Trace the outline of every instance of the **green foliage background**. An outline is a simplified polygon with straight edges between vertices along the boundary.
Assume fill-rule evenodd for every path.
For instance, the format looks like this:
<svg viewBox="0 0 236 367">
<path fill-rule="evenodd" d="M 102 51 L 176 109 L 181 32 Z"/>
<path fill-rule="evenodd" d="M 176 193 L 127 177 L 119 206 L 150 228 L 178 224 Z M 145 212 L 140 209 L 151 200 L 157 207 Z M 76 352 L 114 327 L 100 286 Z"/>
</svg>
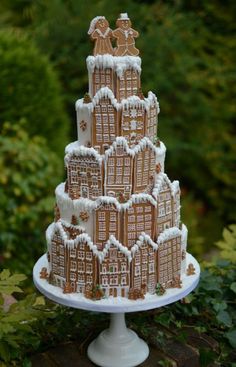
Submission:
<svg viewBox="0 0 236 367">
<path fill-rule="evenodd" d="M 69 129 L 69 121 L 63 107 L 63 101 L 57 76 L 47 58 L 36 47 L 33 41 L 27 39 L 25 35 L 8 30 L 0 31 L 0 78 L 1 82 L 0 95 L 0 128 L 5 121 L 9 121 L 13 124 L 18 124 L 19 118 L 24 118 L 27 123 L 25 127 L 30 137 L 36 134 L 47 137 L 49 147 L 54 151 L 62 155 L 64 148 L 62 145 L 66 140 Z"/>
<path fill-rule="evenodd" d="M 44 238 L 44 232 L 49 222 L 51 222 L 54 203 L 53 191 L 60 178 L 61 168 L 61 163 L 59 158 L 48 147 L 45 138 L 36 135 L 30 138 L 27 132 L 27 121 L 21 120 L 17 124 L 5 123 L 2 128 L 0 139 L 0 229 L 1 265 L 7 266 L 12 269 L 24 272 L 26 274 L 31 274 L 34 263 L 41 254 L 45 251 Z"/>
</svg>

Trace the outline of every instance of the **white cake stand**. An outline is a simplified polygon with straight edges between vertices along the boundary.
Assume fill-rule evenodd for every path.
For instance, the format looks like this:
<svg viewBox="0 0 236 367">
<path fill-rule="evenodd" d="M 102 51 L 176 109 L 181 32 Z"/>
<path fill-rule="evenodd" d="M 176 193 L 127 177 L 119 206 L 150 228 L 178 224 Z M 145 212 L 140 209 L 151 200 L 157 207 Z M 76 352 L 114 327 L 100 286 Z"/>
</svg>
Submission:
<svg viewBox="0 0 236 367">
<path fill-rule="evenodd" d="M 97 301 L 89 300 L 79 293 L 66 294 L 58 287 L 51 285 L 44 279 L 40 279 L 40 272 L 43 267 L 48 267 L 48 262 L 45 254 L 36 263 L 33 270 L 33 275 L 34 283 L 40 292 L 53 301 L 66 306 L 85 310 L 110 313 L 110 324 L 109 328 L 103 331 L 88 347 L 88 356 L 90 360 L 99 366 L 104 367 L 133 367 L 142 363 L 149 356 L 149 349 L 146 343 L 138 337 L 136 333 L 126 327 L 125 320 L 125 313 L 129 312 L 142 311 L 157 308 L 174 302 L 187 296 L 197 285 L 199 281 L 200 271 L 200 267 L 193 255 L 187 254 L 186 263 L 188 264 L 193 263 L 195 270 L 195 274 L 190 276 L 182 275 L 182 288 L 177 288 L 169 289 L 161 296 L 147 294 L 143 300 L 138 300 L 134 301 L 120 297 L 115 298 L 111 297 Z"/>
</svg>

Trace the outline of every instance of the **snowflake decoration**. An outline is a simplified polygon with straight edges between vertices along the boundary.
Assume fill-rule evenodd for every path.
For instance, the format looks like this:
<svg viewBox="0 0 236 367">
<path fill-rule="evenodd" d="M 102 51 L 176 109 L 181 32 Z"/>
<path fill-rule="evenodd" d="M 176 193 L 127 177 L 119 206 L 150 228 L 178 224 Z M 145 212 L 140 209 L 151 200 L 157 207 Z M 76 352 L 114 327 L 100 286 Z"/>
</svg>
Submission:
<svg viewBox="0 0 236 367">
<path fill-rule="evenodd" d="M 80 122 L 80 127 L 82 131 L 85 131 L 87 128 L 87 122 L 83 120 Z"/>
<path fill-rule="evenodd" d="M 130 122 L 131 130 L 136 130 L 137 128 L 137 124 L 135 120 L 131 120 Z"/>
<path fill-rule="evenodd" d="M 136 118 L 137 116 L 137 110 L 133 108 L 133 109 L 130 110 L 130 117 L 132 118 Z"/>
<path fill-rule="evenodd" d="M 89 218 L 89 214 L 85 211 L 81 212 L 79 216 L 82 221 L 87 222 Z"/>
</svg>

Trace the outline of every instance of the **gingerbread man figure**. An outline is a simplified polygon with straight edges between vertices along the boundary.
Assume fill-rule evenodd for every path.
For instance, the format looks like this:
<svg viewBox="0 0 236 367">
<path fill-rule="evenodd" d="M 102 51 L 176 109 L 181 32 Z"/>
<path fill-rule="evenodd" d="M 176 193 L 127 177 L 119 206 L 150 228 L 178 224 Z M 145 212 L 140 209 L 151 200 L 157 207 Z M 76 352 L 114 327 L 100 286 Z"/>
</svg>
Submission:
<svg viewBox="0 0 236 367">
<path fill-rule="evenodd" d="M 117 56 L 123 56 L 127 55 L 136 56 L 139 54 L 139 50 L 135 47 L 135 39 L 139 36 L 138 32 L 131 28 L 131 24 L 132 25 L 127 13 L 121 13 L 119 18 L 117 19 L 116 23 L 117 29 L 112 32 L 113 37 L 117 39 L 117 46 L 115 49 L 114 55 Z"/>
<path fill-rule="evenodd" d="M 112 31 L 109 27 L 109 23 L 108 22 L 104 16 L 97 16 L 91 21 L 90 26 L 88 33 L 93 41 L 95 41 L 95 44 L 93 52 L 94 55 L 112 54 L 113 56 L 113 50 L 111 42 L 112 35 Z"/>
</svg>

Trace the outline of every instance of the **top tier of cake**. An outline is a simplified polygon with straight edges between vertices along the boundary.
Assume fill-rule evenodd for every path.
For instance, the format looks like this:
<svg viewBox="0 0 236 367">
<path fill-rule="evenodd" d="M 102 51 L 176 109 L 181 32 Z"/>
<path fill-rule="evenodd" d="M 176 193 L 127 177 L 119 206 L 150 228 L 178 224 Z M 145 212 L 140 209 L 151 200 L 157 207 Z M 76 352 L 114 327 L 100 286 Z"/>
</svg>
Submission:
<svg viewBox="0 0 236 367">
<path fill-rule="evenodd" d="M 66 149 L 65 163 L 67 168 L 67 183 L 65 189 L 71 199 L 86 198 L 94 200 L 101 196 L 113 196 L 128 200 L 132 194 L 143 193 L 151 193 L 155 186 L 156 174 L 164 171 L 165 147 L 157 137 L 157 121 L 159 110 L 159 104 L 154 93 L 149 92 L 147 98 L 143 95 L 141 85 L 141 59 L 138 55 L 139 51 L 135 46 L 134 39 L 138 36 L 138 32 L 132 29 L 130 21 L 126 14 L 121 14 L 117 21 L 117 27 L 116 31 L 111 31 L 108 23 L 104 17 L 97 17 L 92 20 L 89 31 L 90 37 L 95 43 L 93 56 L 87 56 L 87 66 L 89 78 L 89 92 L 81 99 L 76 102 L 78 137 L 78 141 L 68 145 Z M 116 47 L 111 46 L 111 38 L 116 38 Z"/>
<path fill-rule="evenodd" d="M 156 144 L 157 128 L 157 118 L 159 111 L 159 105 L 156 97 L 151 91 L 146 98 L 143 95 L 141 85 L 141 58 L 137 56 L 140 52 L 135 46 L 134 38 L 138 37 L 138 32 L 131 28 L 131 22 L 126 14 L 121 14 L 117 21 L 117 29 L 112 32 L 107 21 L 104 17 L 97 17 L 92 20 L 89 31 L 90 37 L 95 43 L 93 56 L 87 56 L 87 66 L 89 77 L 89 92 L 84 97 L 76 102 L 78 133 L 78 144 L 88 147 L 93 147 L 99 154 L 103 154 L 109 148 L 116 138 L 121 136 L 125 138 L 131 147 L 139 143 L 143 137 L 149 138 L 152 143 Z M 110 40 L 116 38 L 116 47 L 113 48 Z"/>
</svg>

